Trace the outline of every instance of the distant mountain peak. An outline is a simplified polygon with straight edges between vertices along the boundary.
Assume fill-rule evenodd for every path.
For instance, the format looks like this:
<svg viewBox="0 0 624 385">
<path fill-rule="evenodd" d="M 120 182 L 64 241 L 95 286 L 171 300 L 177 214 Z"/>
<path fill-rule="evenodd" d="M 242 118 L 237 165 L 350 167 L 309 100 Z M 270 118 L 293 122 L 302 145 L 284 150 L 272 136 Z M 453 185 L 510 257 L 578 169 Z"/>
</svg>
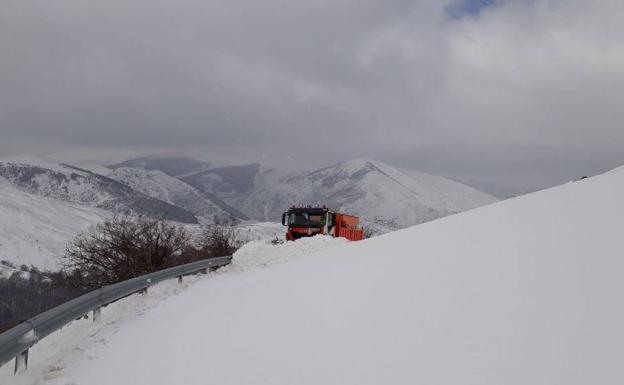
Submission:
<svg viewBox="0 0 624 385">
<path fill-rule="evenodd" d="M 107 166 L 108 168 L 115 169 L 125 167 L 142 168 L 148 170 L 159 170 L 170 176 L 176 177 L 209 169 L 211 167 L 211 163 L 187 157 L 175 156 L 146 156 L 141 158 L 130 159 L 114 165 Z"/>
<path fill-rule="evenodd" d="M 248 191 L 235 187 L 210 170 L 194 175 L 192 183 L 200 188 L 214 193 L 229 204 L 240 209 L 254 219 L 278 221 L 282 211 L 286 209 L 292 204 L 314 204 L 319 202 L 333 208 L 361 216 L 365 224 L 372 224 L 386 231 L 400 228 L 420 223 L 496 201 L 494 197 L 457 182 L 442 177 L 396 168 L 377 160 L 365 158 L 357 158 L 315 170 L 293 173 L 276 170 L 272 172 L 260 172 L 253 180 L 253 189 Z"/>
</svg>

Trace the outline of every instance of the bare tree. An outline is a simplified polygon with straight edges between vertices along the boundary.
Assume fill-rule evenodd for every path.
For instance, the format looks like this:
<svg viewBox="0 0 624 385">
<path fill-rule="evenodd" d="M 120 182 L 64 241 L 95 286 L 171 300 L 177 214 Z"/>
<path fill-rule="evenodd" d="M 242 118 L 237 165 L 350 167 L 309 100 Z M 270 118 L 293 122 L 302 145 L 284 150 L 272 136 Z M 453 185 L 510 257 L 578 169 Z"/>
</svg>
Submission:
<svg viewBox="0 0 624 385">
<path fill-rule="evenodd" d="M 78 271 L 85 279 L 85 284 L 90 287 L 99 287 L 135 277 L 165 268 L 175 264 L 174 254 L 179 254 L 188 249 L 190 242 L 190 236 L 184 228 L 164 221 L 145 217 L 116 216 L 94 227 L 77 237 L 67 248 L 64 258 L 65 268 L 71 271 Z"/>
<path fill-rule="evenodd" d="M 198 242 L 200 247 L 199 252 L 204 258 L 209 257 L 215 257 L 232 255 L 240 246 L 239 234 L 235 227 L 230 223 L 215 223 L 204 228 Z"/>
</svg>

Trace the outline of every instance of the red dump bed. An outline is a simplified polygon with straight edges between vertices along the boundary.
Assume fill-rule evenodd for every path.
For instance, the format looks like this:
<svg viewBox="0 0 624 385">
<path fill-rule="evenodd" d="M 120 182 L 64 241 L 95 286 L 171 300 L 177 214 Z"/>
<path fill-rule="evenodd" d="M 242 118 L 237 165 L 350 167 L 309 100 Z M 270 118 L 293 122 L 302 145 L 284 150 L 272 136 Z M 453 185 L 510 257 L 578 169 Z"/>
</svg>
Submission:
<svg viewBox="0 0 624 385">
<path fill-rule="evenodd" d="M 337 213 L 335 214 L 336 222 L 340 227 L 348 228 L 355 229 L 356 229 L 359 223 L 359 218 L 354 216 L 343 214 Z"/>
<path fill-rule="evenodd" d="M 335 234 L 338 237 L 343 237 L 352 241 L 358 241 L 364 239 L 364 230 L 358 227 L 359 222 L 359 218 L 354 216 L 344 214 L 336 213 L 335 216 L 336 223 Z"/>
</svg>

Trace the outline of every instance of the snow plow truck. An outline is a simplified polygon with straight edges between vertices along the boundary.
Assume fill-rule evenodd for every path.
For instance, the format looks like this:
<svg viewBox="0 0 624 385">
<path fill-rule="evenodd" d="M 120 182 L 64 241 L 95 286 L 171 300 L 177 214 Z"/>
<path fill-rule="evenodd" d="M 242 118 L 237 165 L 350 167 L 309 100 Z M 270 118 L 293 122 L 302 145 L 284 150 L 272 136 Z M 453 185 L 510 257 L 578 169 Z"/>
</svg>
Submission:
<svg viewBox="0 0 624 385">
<path fill-rule="evenodd" d="M 358 241 L 364 239 L 364 230 L 359 227 L 359 218 L 355 216 L 339 213 L 324 207 L 319 208 L 315 207 L 293 207 L 283 214 L 282 219 L 282 225 L 287 226 L 286 240 L 292 241 L 304 237 L 310 237 L 318 234 L 329 235 L 335 237 L 342 237 L 352 241 Z"/>
</svg>

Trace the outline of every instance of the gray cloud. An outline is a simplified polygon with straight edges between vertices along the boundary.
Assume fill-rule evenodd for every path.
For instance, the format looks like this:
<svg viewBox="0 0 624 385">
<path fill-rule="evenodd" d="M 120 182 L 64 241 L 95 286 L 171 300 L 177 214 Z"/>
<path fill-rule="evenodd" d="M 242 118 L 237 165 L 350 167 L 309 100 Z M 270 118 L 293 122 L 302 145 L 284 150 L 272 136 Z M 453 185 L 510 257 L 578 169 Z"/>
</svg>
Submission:
<svg viewBox="0 0 624 385">
<path fill-rule="evenodd" d="M 89 148 L 167 149 L 204 148 L 206 154 L 246 154 L 251 158 L 265 154 L 329 162 L 357 156 L 374 157 L 401 165 L 465 179 L 523 186 L 543 186 L 624 163 L 624 130 L 620 127 L 624 61 L 623 28 L 618 18 L 624 10 L 621 1 L 542 0 L 497 2 L 476 14 L 450 18 L 446 11 L 449 2 L 390 0 L 294 1 L 162 0 L 108 1 L 104 2 L 11 0 L 4 2 L 0 14 L 0 135 L 0 149 L 13 148 L 18 141 L 22 148 L 70 147 Z"/>
</svg>

